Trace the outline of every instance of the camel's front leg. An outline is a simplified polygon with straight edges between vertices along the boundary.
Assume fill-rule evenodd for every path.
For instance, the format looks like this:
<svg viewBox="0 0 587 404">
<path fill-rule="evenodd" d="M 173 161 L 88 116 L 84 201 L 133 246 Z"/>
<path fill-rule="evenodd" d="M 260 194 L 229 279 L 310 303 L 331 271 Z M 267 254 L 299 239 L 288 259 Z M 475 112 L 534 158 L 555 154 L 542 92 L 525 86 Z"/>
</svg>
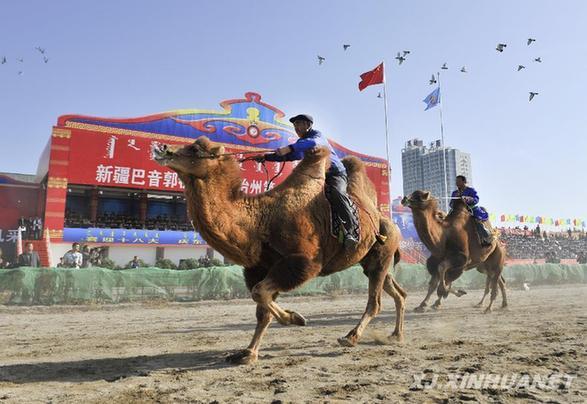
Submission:
<svg viewBox="0 0 587 404">
<path fill-rule="evenodd" d="M 448 295 L 451 283 L 458 278 L 463 271 L 469 258 L 463 253 L 455 253 L 455 254 L 443 260 L 438 266 L 439 285 L 438 290 L 438 297 L 447 297 Z M 450 269 L 450 278 L 447 282 L 447 273 Z"/>
<path fill-rule="evenodd" d="M 431 296 L 437 288 L 438 286 L 439 281 L 439 277 L 437 273 L 434 273 L 431 277 L 427 294 L 423 301 L 421 302 L 419 306 L 414 309 L 415 312 L 424 312 L 427 305 L 427 303 Z"/>
<path fill-rule="evenodd" d="M 304 326 L 307 322 L 303 316 L 293 311 L 282 309 L 273 299 L 273 295 L 277 292 L 283 291 L 280 287 L 276 285 L 272 279 L 268 277 L 254 286 L 251 292 L 253 300 L 272 314 L 281 325 L 297 325 Z"/>
<path fill-rule="evenodd" d="M 227 357 L 227 361 L 234 364 L 247 364 L 255 362 L 258 357 L 258 351 L 261 340 L 272 320 L 273 316 L 267 309 L 260 305 L 257 305 L 256 312 L 257 324 L 254 335 L 251 342 L 247 348 Z"/>
</svg>

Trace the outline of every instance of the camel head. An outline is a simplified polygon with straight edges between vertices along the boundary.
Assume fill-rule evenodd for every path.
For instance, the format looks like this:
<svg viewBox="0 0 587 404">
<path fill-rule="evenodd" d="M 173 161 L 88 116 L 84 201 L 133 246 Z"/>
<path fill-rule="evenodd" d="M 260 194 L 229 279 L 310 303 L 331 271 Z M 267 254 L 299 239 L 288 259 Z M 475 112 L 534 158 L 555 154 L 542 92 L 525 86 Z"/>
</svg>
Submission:
<svg viewBox="0 0 587 404">
<path fill-rule="evenodd" d="M 169 167 L 180 175 L 189 175 L 198 178 L 205 178 L 212 170 L 219 165 L 220 155 L 224 153 L 224 147 L 215 145 L 206 137 L 200 137 L 192 144 L 181 147 L 177 147 L 165 145 L 155 145 L 152 150 L 152 154 L 155 161 L 161 165 Z"/>
<path fill-rule="evenodd" d="M 404 196 L 401 202 L 403 206 L 408 206 L 413 210 L 415 209 L 422 210 L 431 209 L 429 208 L 437 209 L 437 200 L 431 196 L 430 191 L 425 191 L 417 190 L 408 196 Z"/>
</svg>

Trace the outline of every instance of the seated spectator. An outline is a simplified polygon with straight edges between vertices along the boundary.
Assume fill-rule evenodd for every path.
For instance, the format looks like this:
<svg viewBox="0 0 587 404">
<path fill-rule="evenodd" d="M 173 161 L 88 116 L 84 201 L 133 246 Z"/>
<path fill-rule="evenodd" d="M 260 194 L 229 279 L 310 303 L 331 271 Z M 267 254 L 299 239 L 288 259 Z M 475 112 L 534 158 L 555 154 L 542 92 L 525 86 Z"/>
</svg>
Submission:
<svg viewBox="0 0 587 404">
<path fill-rule="evenodd" d="M 132 261 L 130 263 L 130 268 L 138 268 L 140 267 L 140 263 L 138 257 L 139 256 L 134 256 Z"/>
<path fill-rule="evenodd" d="M 63 263 L 64 267 L 69 268 L 80 268 L 83 263 L 83 256 L 80 252 L 80 244 L 76 242 L 72 244 L 72 249 L 67 252 L 63 257 Z"/>
<path fill-rule="evenodd" d="M 40 259 L 38 253 L 34 251 L 34 247 L 33 243 L 29 242 L 25 244 L 25 252 L 18 256 L 18 267 L 41 267 Z"/>
</svg>

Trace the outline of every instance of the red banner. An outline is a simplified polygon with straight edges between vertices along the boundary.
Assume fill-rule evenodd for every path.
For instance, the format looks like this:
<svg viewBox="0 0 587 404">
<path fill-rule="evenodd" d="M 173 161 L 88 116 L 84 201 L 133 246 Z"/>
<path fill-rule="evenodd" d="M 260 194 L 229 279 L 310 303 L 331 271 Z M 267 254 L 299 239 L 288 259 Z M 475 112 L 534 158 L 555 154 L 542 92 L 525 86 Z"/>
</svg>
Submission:
<svg viewBox="0 0 587 404">
<path fill-rule="evenodd" d="M 183 192 L 184 187 L 175 172 L 156 163 L 151 156 L 151 149 L 159 141 L 147 138 L 87 131 L 72 130 L 70 142 L 69 167 L 68 182 L 74 184 L 84 184 L 113 187 L 149 189 L 167 191 Z M 261 164 L 251 161 L 240 164 L 243 178 L 242 191 L 249 194 L 256 194 L 265 192 L 269 178 L 274 177 L 279 171 L 284 163 L 272 162 L 266 162 L 267 173 Z M 272 182 L 271 188 L 282 181 L 291 171 L 296 162 L 286 164 L 282 171 L 281 175 Z M 237 148 L 226 148 L 226 152 L 237 152 L 242 151 Z M 185 142 L 176 142 L 175 144 L 185 145 Z M 166 144 L 174 144 L 174 142 L 165 141 Z M 243 158 L 237 154 L 236 158 Z"/>
</svg>

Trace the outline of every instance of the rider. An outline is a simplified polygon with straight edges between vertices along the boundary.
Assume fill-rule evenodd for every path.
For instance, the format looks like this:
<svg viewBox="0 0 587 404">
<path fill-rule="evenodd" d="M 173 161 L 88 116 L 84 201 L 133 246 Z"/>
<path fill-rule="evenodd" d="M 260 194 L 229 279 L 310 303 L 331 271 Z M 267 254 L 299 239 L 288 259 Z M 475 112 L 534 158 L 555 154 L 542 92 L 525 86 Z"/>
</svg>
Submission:
<svg viewBox="0 0 587 404">
<path fill-rule="evenodd" d="M 299 138 L 295 143 L 277 149 L 272 153 L 256 158 L 257 161 L 286 161 L 301 160 L 304 156 L 304 152 L 318 146 L 328 147 L 330 151 L 330 157 L 331 163 L 330 167 L 326 173 L 326 185 L 330 187 L 330 203 L 334 206 L 335 210 L 340 216 L 343 223 L 344 231 L 344 247 L 350 250 L 358 244 L 358 240 L 353 234 L 353 230 L 357 228 L 358 224 L 352 209 L 351 202 L 346 192 L 348 180 L 346 170 L 340 159 L 335 152 L 324 135 L 320 132 L 312 128 L 313 122 L 313 118 L 309 115 L 305 114 L 301 114 L 291 118 L 290 122 L 294 125 L 295 131 Z"/>
<path fill-rule="evenodd" d="M 466 177 L 462 175 L 458 175 L 456 178 L 456 182 L 457 190 L 453 191 L 452 198 L 462 198 L 467 205 L 469 210 L 475 219 L 476 228 L 482 246 L 487 246 L 491 245 L 493 238 L 492 233 L 485 227 L 485 223 L 488 219 L 488 214 L 484 208 L 477 206 L 479 198 L 475 189 L 467 186 L 467 181 Z M 452 209 L 454 200 L 451 200 L 450 205 Z"/>
</svg>

